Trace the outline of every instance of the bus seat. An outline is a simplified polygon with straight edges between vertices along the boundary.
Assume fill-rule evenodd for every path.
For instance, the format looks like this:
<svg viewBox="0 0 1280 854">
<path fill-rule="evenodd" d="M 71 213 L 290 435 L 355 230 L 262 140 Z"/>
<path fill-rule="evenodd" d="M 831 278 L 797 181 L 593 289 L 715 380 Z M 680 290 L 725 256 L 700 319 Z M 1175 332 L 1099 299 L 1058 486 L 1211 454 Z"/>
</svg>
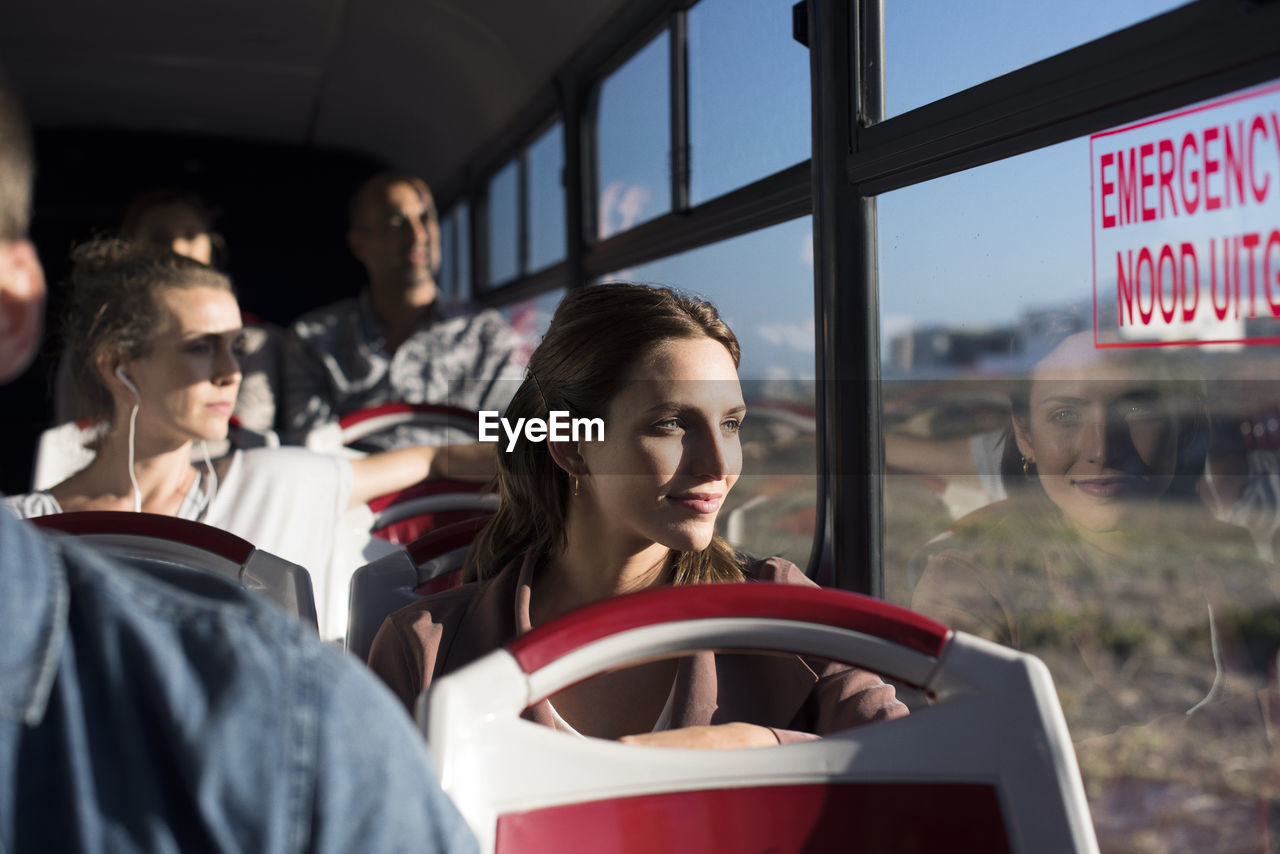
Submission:
<svg viewBox="0 0 1280 854">
<path fill-rule="evenodd" d="M 69 421 L 43 431 L 38 442 L 33 470 L 32 491 L 47 490 L 84 468 L 94 459 L 95 453 L 89 445 L 105 427 L 105 423 L 88 421 L 78 422 Z M 236 416 L 231 416 L 227 438 L 208 442 L 208 450 L 211 458 L 215 459 L 224 456 L 232 450 L 262 447 L 280 447 L 279 436 L 272 430 L 258 431 L 242 426 Z M 192 461 L 198 464 L 203 463 L 204 455 L 200 446 L 197 442 L 192 449 Z"/>
<path fill-rule="evenodd" d="M 34 517 L 29 522 L 47 531 L 77 536 L 81 541 L 133 566 L 166 577 L 172 577 L 173 569 L 196 570 L 213 573 L 236 580 L 246 589 L 259 592 L 291 614 L 313 626 L 317 626 L 317 615 L 310 574 L 305 568 L 258 549 L 247 541 L 233 534 L 195 521 L 155 514 L 114 511 L 81 511 Z"/>
<path fill-rule="evenodd" d="M 489 516 L 498 508 L 498 495 L 488 490 L 483 484 L 449 480 L 434 480 L 420 483 L 408 488 L 373 499 L 368 504 L 373 516 L 370 532 L 375 536 L 393 543 L 405 545 L 414 542 L 434 529 L 479 516 Z"/>
<path fill-rule="evenodd" d="M 1097 846 L 1074 753 L 1048 670 L 1038 659 L 944 627 L 905 609 L 847 592 L 795 586 L 740 584 L 662 588 L 605 600 L 546 624 L 434 683 L 418 704 L 417 716 L 445 788 L 481 842 L 481 851 L 556 852 L 802 850 L 1045 852 L 1097 852 Z M 706 648 L 789 651 L 848 661 L 928 692 L 938 702 L 901 719 L 856 727 L 813 741 L 765 749 L 706 751 L 630 746 L 607 740 L 574 738 L 520 718 L 523 709 L 592 674 L 647 658 Z"/>
<path fill-rule="evenodd" d="M 456 586 L 460 583 L 463 561 L 472 541 L 493 514 L 487 513 L 433 530 L 399 550 L 369 563 L 356 571 L 351 580 L 346 650 L 362 659 L 366 659 L 374 637 L 386 616 L 423 596 Z"/>
<path fill-rule="evenodd" d="M 369 437 L 404 426 L 431 431 L 436 440 L 428 440 L 427 444 L 467 443 L 477 441 L 479 433 L 479 418 L 477 412 L 441 404 L 415 404 L 394 402 L 362 409 L 342 416 L 337 423 L 323 424 L 312 430 L 304 439 L 304 445 L 310 449 L 326 453 L 338 453 L 350 456 L 361 456 L 377 448 L 362 444 Z"/>
</svg>

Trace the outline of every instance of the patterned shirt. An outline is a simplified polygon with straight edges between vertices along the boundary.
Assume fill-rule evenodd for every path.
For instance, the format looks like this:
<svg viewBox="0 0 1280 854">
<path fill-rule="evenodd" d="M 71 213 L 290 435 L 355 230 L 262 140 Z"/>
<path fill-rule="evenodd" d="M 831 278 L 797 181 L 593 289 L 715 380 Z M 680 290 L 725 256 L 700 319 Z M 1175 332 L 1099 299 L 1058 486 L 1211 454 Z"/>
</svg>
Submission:
<svg viewBox="0 0 1280 854">
<path fill-rule="evenodd" d="M 374 310 L 371 294 L 367 289 L 358 296 L 307 313 L 294 324 L 286 351 L 282 426 L 289 440 L 303 442 L 307 433 L 346 414 L 390 402 L 444 404 L 472 411 L 504 409 L 524 377 L 525 342 L 494 309 L 469 313 L 463 307 L 439 305 L 434 318 L 419 326 L 392 354 L 387 351 L 385 330 Z M 441 444 L 438 429 L 402 427 L 365 440 L 366 445 L 379 450 L 414 444 Z"/>
</svg>

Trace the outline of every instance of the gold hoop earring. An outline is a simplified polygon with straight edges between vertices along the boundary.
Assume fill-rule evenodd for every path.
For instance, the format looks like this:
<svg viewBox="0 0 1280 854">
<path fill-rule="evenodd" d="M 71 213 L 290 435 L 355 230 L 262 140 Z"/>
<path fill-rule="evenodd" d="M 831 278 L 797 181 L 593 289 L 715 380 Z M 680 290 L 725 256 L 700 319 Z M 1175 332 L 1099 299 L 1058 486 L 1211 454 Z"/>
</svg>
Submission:
<svg viewBox="0 0 1280 854">
<path fill-rule="evenodd" d="M 1031 477 L 1034 466 L 1034 461 L 1024 456 L 1022 458 L 1022 470 L 1025 477 Z"/>
<path fill-rule="evenodd" d="M 579 493 L 579 479 L 576 477 L 572 477 L 572 496 L 577 497 Z"/>
</svg>

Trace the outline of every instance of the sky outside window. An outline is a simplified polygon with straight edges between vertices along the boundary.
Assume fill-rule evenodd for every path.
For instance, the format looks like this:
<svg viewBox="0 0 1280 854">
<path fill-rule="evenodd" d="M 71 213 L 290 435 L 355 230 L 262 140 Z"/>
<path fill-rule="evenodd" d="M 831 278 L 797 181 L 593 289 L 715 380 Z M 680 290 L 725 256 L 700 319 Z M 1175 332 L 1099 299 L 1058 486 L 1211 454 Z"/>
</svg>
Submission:
<svg viewBox="0 0 1280 854">
<path fill-rule="evenodd" d="M 494 176 L 489 183 L 488 208 L 489 242 L 489 261 L 488 282 L 492 287 L 515 278 L 520 273 L 518 252 L 519 230 L 518 189 L 518 162 L 513 160 Z"/>
<path fill-rule="evenodd" d="M 562 177 L 563 169 L 563 123 L 557 122 L 529 146 L 526 159 L 529 176 L 529 272 L 535 272 L 563 259 L 566 251 L 565 228 L 565 201 Z"/>
<path fill-rule="evenodd" d="M 688 12 L 689 47 L 691 167 L 691 202 L 696 205 L 810 158 L 809 51 L 792 37 L 792 0 L 703 0 Z"/>
<path fill-rule="evenodd" d="M 602 83 L 599 100 L 598 128 L 599 195 L 598 202 L 598 235 L 603 239 L 669 211 L 671 206 L 670 179 L 669 35 L 664 31 Z"/>
<path fill-rule="evenodd" d="M 741 376 L 744 381 L 773 383 L 773 396 L 792 397 L 794 388 L 814 378 L 813 270 L 812 219 L 805 217 L 616 273 L 611 278 L 673 286 L 711 300 L 738 337 L 742 348 Z"/>
<path fill-rule="evenodd" d="M 1024 2 L 1020 0 L 900 0 L 884 4 L 885 103 L 886 117 L 892 117 L 1184 5 L 1186 0 L 1074 0 L 1068 3 Z"/>
<path fill-rule="evenodd" d="M 454 297 L 458 295 L 458 288 L 456 276 L 457 262 L 456 256 L 458 247 L 456 240 L 456 227 L 455 220 L 457 211 L 456 207 L 440 217 L 441 247 L 441 267 L 437 276 L 437 284 L 443 294 L 447 297 Z"/>
</svg>

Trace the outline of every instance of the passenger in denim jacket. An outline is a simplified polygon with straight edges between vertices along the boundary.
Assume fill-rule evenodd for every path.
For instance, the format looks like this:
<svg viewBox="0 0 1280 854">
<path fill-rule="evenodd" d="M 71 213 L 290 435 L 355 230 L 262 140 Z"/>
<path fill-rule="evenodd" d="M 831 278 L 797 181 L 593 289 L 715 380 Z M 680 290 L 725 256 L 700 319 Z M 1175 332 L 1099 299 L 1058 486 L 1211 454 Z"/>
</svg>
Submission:
<svg viewBox="0 0 1280 854">
<path fill-rule="evenodd" d="M 226 580 L 179 570 L 154 575 L 121 567 L 72 542 L 46 538 L 0 511 L 0 851 L 471 851 L 476 843 L 437 783 L 408 719 L 387 692 L 356 663 L 324 647 L 300 625 Z M 28 135 L 12 96 L 0 80 L 0 383 L 21 372 L 38 342 L 43 292 L 42 270 L 26 234 L 32 173 Z"/>
</svg>

